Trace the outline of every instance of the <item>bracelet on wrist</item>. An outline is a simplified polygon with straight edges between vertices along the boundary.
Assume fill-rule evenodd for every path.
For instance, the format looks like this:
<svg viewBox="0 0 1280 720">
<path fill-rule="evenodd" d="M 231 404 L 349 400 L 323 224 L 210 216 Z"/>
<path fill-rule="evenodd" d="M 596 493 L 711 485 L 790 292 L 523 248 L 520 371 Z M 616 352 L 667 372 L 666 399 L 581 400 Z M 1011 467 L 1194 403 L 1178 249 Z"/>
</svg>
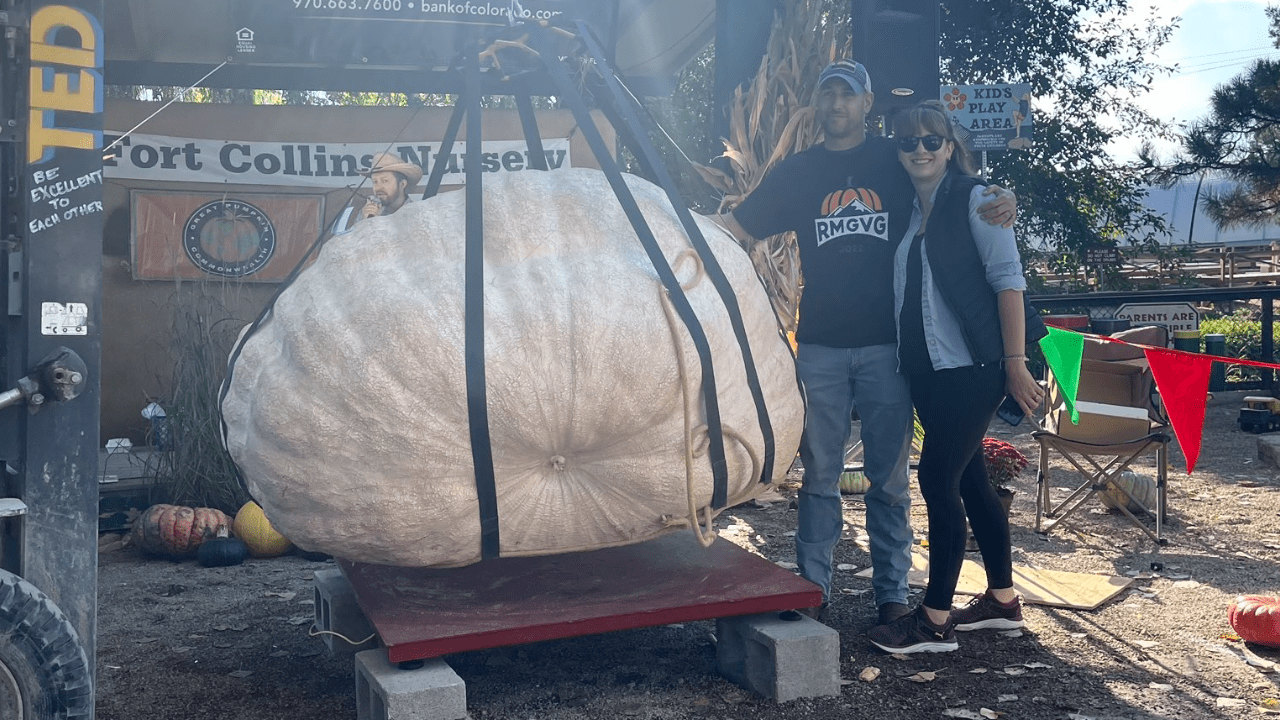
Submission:
<svg viewBox="0 0 1280 720">
<path fill-rule="evenodd" d="M 1024 354 L 1022 355 L 1007 355 L 1003 357 L 1003 362 L 1014 361 L 1021 361 L 1025 362 L 1028 361 L 1028 357 Z"/>
</svg>

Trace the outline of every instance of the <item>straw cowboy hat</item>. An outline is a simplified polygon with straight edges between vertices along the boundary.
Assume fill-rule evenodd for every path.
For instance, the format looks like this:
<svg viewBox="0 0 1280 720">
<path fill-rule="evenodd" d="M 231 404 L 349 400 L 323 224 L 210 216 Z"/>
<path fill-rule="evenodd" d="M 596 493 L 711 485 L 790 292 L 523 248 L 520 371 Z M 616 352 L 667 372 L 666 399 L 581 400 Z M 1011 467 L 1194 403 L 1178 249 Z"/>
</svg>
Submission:
<svg viewBox="0 0 1280 720">
<path fill-rule="evenodd" d="M 373 155 L 373 163 L 369 168 L 359 171 L 360 175 L 370 176 L 378 172 L 398 172 L 407 178 L 409 188 L 415 185 L 423 178 L 423 171 L 418 165 L 402 161 L 398 156 L 386 152 Z"/>
</svg>

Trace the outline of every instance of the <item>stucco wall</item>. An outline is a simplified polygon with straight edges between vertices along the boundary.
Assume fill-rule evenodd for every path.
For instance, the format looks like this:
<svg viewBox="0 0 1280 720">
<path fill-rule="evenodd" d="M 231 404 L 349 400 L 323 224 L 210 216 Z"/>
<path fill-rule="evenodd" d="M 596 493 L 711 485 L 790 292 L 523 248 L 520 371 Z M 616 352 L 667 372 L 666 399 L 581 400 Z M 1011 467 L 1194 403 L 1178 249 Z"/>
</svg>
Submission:
<svg viewBox="0 0 1280 720">
<path fill-rule="evenodd" d="M 134 281 L 130 265 L 130 190 L 174 190 L 215 193 L 232 192 L 325 194 L 324 223 L 327 228 L 351 199 L 351 191 L 261 185 L 241 186 L 207 183 L 179 183 L 113 178 L 108 168 L 104 190 L 105 225 L 103 244 L 103 330 L 101 439 L 128 437 L 136 446 L 146 443 L 146 422 L 139 413 L 148 401 L 167 399 L 177 354 L 174 319 L 198 315 L 207 327 L 226 319 L 218 328 L 243 325 L 258 314 L 279 283 L 225 280 L 211 276 L 206 280 Z M 267 106 L 216 105 L 175 103 L 139 128 L 138 133 L 219 140 L 327 142 L 385 142 L 400 138 L 440 141 L 452 108 L 422 108 Z M 568 111 L 538 111 L 539 132 L 546 138 L 570 138 L 570 161 L 577 167 L 599 167 Z M 129 101 L 107 101 L 105 126 L 118 132 L 132 128 L 157 110 L 160 104 Z M 483 119 L 484 140 L 523 140 L 516 111 L 486 110 Z M 606 121 L 597 116 L 596 122 L 611 148 L 614 135 Z"/>
</svg>

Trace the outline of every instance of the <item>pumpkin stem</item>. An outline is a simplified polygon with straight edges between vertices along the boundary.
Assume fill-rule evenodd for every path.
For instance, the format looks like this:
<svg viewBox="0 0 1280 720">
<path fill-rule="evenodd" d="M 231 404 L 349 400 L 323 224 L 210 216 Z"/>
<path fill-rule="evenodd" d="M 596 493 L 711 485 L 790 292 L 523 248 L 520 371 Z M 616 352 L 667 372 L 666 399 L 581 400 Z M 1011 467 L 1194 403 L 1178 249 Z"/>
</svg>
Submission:
<svg viewBox="0 0 1280 720">
<path fill-rule="evenodd" d="M 229 538 L 229 530 L 226 524 L 220 524 L 217 529 L 216 538 Z"/>
</svg>

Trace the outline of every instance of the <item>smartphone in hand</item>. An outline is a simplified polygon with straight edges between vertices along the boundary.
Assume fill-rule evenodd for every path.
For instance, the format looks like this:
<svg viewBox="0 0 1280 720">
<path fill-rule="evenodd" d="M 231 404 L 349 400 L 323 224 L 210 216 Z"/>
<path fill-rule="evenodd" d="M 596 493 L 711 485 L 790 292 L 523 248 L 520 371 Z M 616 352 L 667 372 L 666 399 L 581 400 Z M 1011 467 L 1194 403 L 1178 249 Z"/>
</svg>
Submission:
<svg viewBox="0 0 1280 720">
<path fill-rule="evenodd" d="M 1011 426 L 1016 426 L 1020 424 L 1025 417 L 1025 413 L 1016 399 L 1011 395 L 1006 395 L 1003 401 L 996 411 L 996 415 Z"/>
</svg>

